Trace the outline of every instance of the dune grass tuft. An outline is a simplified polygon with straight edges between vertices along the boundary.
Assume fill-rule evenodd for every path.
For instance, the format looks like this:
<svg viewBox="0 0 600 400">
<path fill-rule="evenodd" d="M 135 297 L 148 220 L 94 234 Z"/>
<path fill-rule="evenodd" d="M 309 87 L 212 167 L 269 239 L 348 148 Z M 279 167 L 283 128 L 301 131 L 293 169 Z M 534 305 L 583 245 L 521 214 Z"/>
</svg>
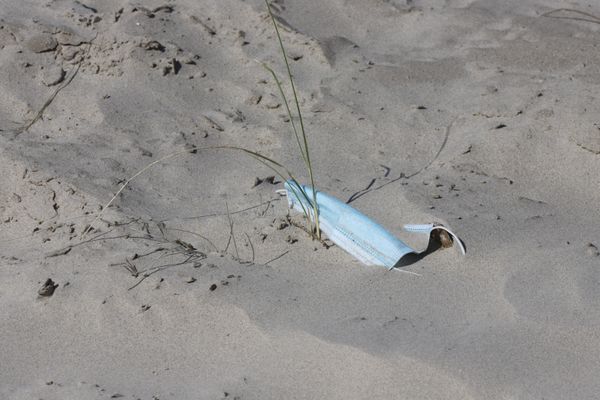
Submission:
<svg viewBox="0 0 600 400">
<path fill-rule="evenodd" d="M 280 47 L 294 99 L 294 102 L 300 127 L 300 135 L 294 121 L 294 116 L 290 109 L 289 104 L 278 78 L 274 71 L 265 64 L 263 65 L 272 75 L 278 88 L 284 102 L 300 152 L 305 164 L 313 191 L 313 197 L 311 202 L 305 192 L 303 197 L 307 197 L 312 208 L 314 218 L 305 212 L 305 214 L 313 226 L 311 226 L 311 231 L 316 238 L 321 239 L 320 233 L 318 205 L 316 199 L 316 190 L 312 165 L 310 157 L 308 142 L 296 89 L 293 77 L 284 45 L 280 33 L 279 28 L 272 11 L 269 1 L 265 0 L 268 12 L 274 27 Z"/>
</svg>

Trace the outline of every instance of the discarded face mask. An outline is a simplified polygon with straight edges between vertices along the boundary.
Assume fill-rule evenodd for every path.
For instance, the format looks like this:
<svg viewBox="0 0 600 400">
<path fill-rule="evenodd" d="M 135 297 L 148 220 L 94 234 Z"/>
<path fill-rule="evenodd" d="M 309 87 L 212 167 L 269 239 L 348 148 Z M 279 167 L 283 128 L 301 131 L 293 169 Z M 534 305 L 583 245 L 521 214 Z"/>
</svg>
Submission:
<svg viewBox="0 0 600 400">
<path fill-rule="evenodd" d="M 465 245 L 452 231 L 441 225 L 432 224 L 405 225 L 404 229 L 409 232 L 429 235 L 429 244 L 426 251 L 420 252 L 413 249 L 390 233 L 386 229 L 346 203 L 324 193 L 317 191 L 316 198 L 319 214 L 319 223 L 321 231 L 327 235 L 330 240 L 366 265 L 384 266 L 391 269 L 401 264 L 400 261 L 408 255 L 418 256 L 427 254 L 440 247 L 446 247 L 457 246 L 462 254 L 466 254 Z M 314 219 L 313 196 L 313 190 L 311 186 L 300 185 L 294 181 L 288 180 L 284 185 L 289 207 L 306 214 L 309 218 Z"/>
</svg>

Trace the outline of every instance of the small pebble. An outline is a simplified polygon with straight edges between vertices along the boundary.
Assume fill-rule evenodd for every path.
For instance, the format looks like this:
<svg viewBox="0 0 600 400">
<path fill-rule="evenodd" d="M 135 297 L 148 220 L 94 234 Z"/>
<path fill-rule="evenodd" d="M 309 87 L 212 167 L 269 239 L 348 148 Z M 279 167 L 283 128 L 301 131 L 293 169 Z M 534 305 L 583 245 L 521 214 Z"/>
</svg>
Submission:
<svg viewBox="0 0 600 400">
<path fill-rule="evenodd" d="M 255 105 L 259 104 L 262 99 L 262 96 L 260 95 L 253 95 L 245 101 L 246 104 L 251 105 Z"/>
<path fill-rule="evenodd" d="M 43 296 L 47 297 L 52 296 L 55 290 L 58 286 L 52 279 L 48 278 L 42 286 L 38 291 L 39 296 Z"/>
<path fill-rule="evenodd" d="M 209 288 L 210 291 L 213 291 L 217 289 L 217 285 L 216 284 L 212 284 Z"/>
<path fill-rule="evenodd" d="M 256 177 L 254 183 L 252 187 L 253 188 L 261 184 L 262 184 L 263 181 L 264 180 L 258 177 Z"/>
<path fill-rule="evenodd" d="M 278 230 L 282 230 L 288 227 L 289 225 L 287 221 L 282 221 L 277 225 L 276 229 Z"/>
<path fill-rule="evenodd" d="M 298 240 L 290 235 L 288 235 L 286 239 L 287 242 L 291 244 L 293 244 L 297 242 Z"/>
<path fill-rule="evenodd" d="M 196 281 L 196 278 L 189 276 L 191 277 L 186 278 L 186 283 L 192 283 Z"/>
<path fill-rule="evenodd" d="M 164 52 L 165 48 L 161 43 L 155 40 L 152 40 L 141 44 L 140 46 L 146 50 L 151 51 L 155 51 Z"/>
</svg>

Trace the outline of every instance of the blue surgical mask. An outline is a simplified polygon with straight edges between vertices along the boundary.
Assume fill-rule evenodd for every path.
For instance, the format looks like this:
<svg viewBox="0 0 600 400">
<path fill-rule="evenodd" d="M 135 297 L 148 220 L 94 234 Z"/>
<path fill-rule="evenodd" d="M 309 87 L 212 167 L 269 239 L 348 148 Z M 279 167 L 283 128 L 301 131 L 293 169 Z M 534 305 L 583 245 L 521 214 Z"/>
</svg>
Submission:
<svg viewBox="0 0 600 400">
<path fill-rule="evenodd" d="M 383 227 L 354 208 L 335 198 L 324 193 L 317 191 L 316 196 L 317 207 L 319 214 L 320 229 L 331 241 L 366 265 L 384 266 L 391 269 L 398 265 L 403 258 L 409 254 L 418 255 L 423 253 L 413 249 L 390 233 Z M 309 215 L 307 216 L 314 219 L 313 190 L 310 186 L 300 185 L 294 181 L 288 180 L 284 185 L 289 207 Z M 464 245 L 460 239 L 450 230 L 438 224 L 420 224 L 418 225 L 405 225 L 404 229 L 409 232 L 429 235 L 431 249 L 432 231 L 438 234 L 442 231 L 447 233 L 452 239 L 452 243 L 459 248 L 462 253 L 466 253 Z"/>
</svg>

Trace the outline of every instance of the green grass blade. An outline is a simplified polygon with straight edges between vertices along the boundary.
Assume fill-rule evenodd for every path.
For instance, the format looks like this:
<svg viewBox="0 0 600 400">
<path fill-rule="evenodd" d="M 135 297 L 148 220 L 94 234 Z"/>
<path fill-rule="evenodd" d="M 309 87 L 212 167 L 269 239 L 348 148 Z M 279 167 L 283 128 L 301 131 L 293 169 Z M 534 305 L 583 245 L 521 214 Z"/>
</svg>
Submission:
<svg viewBox="0 0 600 400">
<path fill-rule="evenodd" d="M 273 14 L 268 0 L 265 0 L 268 12 L 274 26 L 282 54 L 286 67 L 297 111 L 300 124 L 300 129 L 304 145 L 303 158 L 305 158 L 309 175 L 310 182 L 313 189 L 313 197 L 312 204 L 315 211 L 314 221 L 316 226 L 316 235 L 319 240 L 321 238 L 320 233 L 319 218 L 318 205 L 316 199 L 316 188 L 314 182 L 314 176 L 310 156 L 307 137 L 306 136 L 302 115 L 296 90 L 287 55 L 283 43 L 277 23 Z"/>
<path fill-rule="evenodd" d="M 288 101 L 280 82 L 274 70 L 264 63 L 263 62 L 263 67 L 271 74 L 279 90 L 280 95 L 281 95 L 285 105 L 288 116 L 289 116 L 296 140 L 304 161 L 308 169 L 309 163 L 300 140 L 299 134 L 294 121 L 294 116 L 290 110 Z"/>
</svg>

